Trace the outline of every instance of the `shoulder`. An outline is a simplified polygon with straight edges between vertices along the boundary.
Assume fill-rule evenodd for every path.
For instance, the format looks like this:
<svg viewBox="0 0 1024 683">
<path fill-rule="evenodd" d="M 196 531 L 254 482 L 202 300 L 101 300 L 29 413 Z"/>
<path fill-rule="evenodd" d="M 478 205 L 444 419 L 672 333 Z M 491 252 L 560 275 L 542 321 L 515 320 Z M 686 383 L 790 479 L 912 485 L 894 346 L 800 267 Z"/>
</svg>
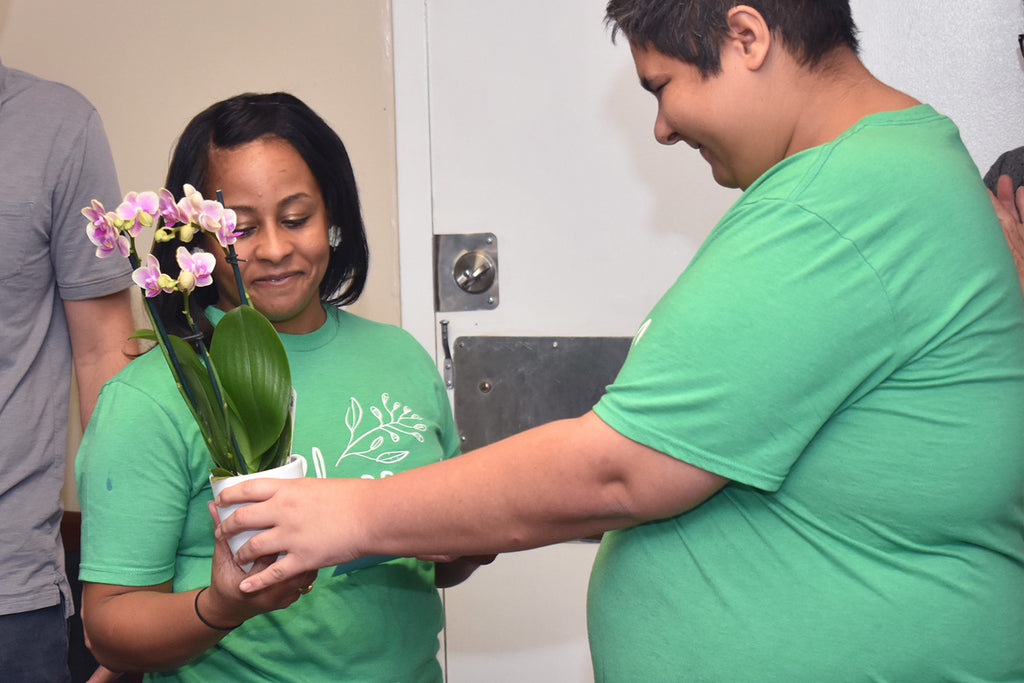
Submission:
<svg viewBox="0 0 1024 683">
<path fill-rule="evenodd" d="M 83 140 L 101 134 L 105 137 L 99 113 L 90 101 L 75 89 L 64 84 L 39 78 L 33 75 L 7 68 L 2 83 L 0 119 L 6 132 L 5 144 L 24 147 L 29 144 L 20 138 L 27 138 L 32 144 L 25 149 L 41 149 L 44 145 L 53 153 L 66 154 L 68 149 L 77 149 Z"/>
<path fill-rule="evenodd" d="M 20 108 L 44 108 L 48 110 L 55 107 L 66 116 L 76 116 L 87 117 L 96 110 L 92 103 L 83 95 L 75 89 L 65 84 L 41 78 L 23 71 L 0 66 L 0 77 L 2 77 L 2 99 L 5 107 L 16 105 Z"/>
<path fill-rule="evenodd" d="M 429 357 L 428 353 L 410 333 L 395 325 L 370 320 L 341 309 L 329 309 L 329 314 L 341 332 L 336 343 L 343 344 L 355 342 L 370 345 L 379 351 L 401 352 Z"/>
<path fill-rule="evenodd" d="M 149 398 L 153 403 L 164 405 L 171 403 L 167 396 L 176 401 L 179 395 L 174 380 L 163 355 L 158 346 L 133 359 L 107 382 L 101 393 L 110 394 L 114 393 L 131 395 L 138 398 L 143 395 Z"/>
</svg>

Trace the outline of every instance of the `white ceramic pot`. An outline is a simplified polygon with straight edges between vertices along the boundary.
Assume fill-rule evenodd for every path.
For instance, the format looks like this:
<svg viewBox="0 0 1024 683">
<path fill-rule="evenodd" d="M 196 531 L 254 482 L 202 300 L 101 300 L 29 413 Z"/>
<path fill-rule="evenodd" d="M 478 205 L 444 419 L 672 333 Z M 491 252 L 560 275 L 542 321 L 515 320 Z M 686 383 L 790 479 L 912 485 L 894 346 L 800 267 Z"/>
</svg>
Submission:
<svg viewBox="0 0 1024 683">
<path fill-rule="evenodd" d="M 223 490 L 248 479 L 267 478 L 292 479 L 305 477 L 307 467 L 307 461 L 303 456 L 293 454 L 285 464 L 279 467 L 264 471 L 214 480 L 213 476 L 210 477 L 214 498 Z M 253 536 L 263 529 L 246 530 L 229 538 L 228 542 L 233 554 Z M 239 506 L 250 504 L 244 503 L 223 507 L 217 506 L 220 519 L 223 521 L 232 515 Z M 251 570 L 254 563 L 250 562 L 240 566 L 247 572 Z"/>
</svg>

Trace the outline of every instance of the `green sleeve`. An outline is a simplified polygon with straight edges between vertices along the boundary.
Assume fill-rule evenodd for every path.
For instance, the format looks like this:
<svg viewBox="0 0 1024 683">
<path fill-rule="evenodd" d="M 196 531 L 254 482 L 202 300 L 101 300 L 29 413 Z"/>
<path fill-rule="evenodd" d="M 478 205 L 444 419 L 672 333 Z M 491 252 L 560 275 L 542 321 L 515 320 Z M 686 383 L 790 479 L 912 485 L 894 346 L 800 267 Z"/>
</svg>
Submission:
<svg viewBox="0 0 1024 683">
<path fill-rule="evenodd" d="M 76 458 L 76 478 L 83 515 L 81 579 L 85 581 L 137 586 L 160 583 L 172 579 L 189 506 L 197 488 L 188 455 L 195 445 L 184 439 L 180 430 L 182 414 L 190 417 L 183 402 L 169 382 L 157 382 L 152 393 L 130 381 L 139 375 L 137 367 L 116 377 L 104 387 Z M 169 397 L 175 401 L 158 402 L 153 396 Z M 139 358 L 132 363 L 148 363 L 153 359 Z"/>
<path fill-rule="evenodd" d="M 688 269 L 653 310 L 638 335 L 621 372 L 596 409 L 599 416 L 619 432 L 650 447 L 736 481 L 769 490 L 776 490 L 807 443 L 843 403 L 864 392 L 888 361 L 894 331 L 891 308 L 876 275 L 854 247 L 823 220 L 785 202 L 765 201 L 732 212 L 718 225 Z"/>
</svg>

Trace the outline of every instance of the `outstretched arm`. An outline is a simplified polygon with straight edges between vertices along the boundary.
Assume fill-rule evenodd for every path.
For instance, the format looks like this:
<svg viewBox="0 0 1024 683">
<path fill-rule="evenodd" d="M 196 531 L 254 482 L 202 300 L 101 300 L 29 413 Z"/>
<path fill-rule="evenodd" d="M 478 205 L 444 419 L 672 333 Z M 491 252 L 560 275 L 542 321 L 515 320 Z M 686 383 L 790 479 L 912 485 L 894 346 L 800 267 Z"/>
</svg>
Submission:
<svg viewBox="0 0 1024 683">
<path fill-rule="evenodd" d="M 288 554 L 241 584 L 244 591 L 260 590 L 308 569 L 347 562 L 367 554 L 459 557 L 525 549 L 578 538 L 681 513 L 700 504 L 724 486 L 727 480 L 630 440 L 615 431 L 592 412 L 580 418 L 550 423 L 453 459 L 373 481 L 349 479 L 246 482 L 222 492 L 218 504 L 258 501 L 239 510 L 217 528 L 222 538 L 248 528 L 268 528 L 239 549 L 239 562 L 284 550 Z M 309 519 L 335 519 L 333 524 L 310 524 Z"/>
</svg>

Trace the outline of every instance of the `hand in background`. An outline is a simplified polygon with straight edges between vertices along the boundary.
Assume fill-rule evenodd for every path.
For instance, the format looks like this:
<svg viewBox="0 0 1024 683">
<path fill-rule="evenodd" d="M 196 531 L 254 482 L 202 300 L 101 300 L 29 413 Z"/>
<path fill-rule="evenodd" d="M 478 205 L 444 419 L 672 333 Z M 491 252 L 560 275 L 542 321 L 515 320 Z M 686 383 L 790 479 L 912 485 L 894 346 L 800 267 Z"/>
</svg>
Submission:
<svg viewBox="0 0 1024 683">
<path fill-rule="evenodd" d="M 1001 225 L 1016 267 L 1023 291 L 1024 291 L 1024 186 L 1018 187 L 1014 194 L 1012 179 L 1007 175 L 1002 175 L 997 182 L 997 190 L 995 194 L 989 193 Z"/>
<path fill-rule="evenodd" d="M 490 564 L 496 558 L 495 554 L 465 556 L 456 558 L 442 557 L 435 559 L 435 585 L 439 588 L 450 588 L 464 581 L 480 566 Z"/>
</svg>

